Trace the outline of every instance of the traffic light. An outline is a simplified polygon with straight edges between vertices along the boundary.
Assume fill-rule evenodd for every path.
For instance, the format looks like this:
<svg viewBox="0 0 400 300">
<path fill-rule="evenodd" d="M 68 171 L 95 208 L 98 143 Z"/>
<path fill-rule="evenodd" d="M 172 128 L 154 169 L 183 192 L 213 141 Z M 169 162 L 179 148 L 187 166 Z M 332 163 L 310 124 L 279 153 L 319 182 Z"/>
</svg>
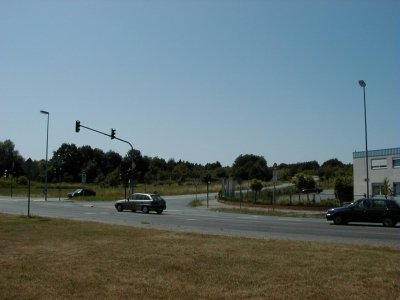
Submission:
<svg viewBox="0 0 400 300">
<path fill-rule="evenodd" d="M 76 122 L 75 131 L 78 132 L 80 131 L 80 125 L 81 127 L 80 122 L 80 121 L 77 120 Z"/>
<path fill-rule="evenodd" d="M 207 174 L 207 175 L 203 177 L 203 181 L 207 184 L 210 184 L 211 182 L 211 175 Z"/>
<path fill-rule="evenodd" d="M 111 131 L 111 139 L 114 139 L 115 138 L 116 130 L 112 128 Z"/>
</svg>

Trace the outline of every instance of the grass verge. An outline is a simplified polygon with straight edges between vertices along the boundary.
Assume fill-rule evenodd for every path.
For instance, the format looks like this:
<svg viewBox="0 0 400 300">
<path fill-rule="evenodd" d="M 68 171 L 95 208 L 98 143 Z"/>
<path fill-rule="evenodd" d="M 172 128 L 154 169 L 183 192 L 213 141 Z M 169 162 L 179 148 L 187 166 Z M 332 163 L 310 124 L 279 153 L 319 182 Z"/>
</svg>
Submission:
<svg viewBox="0 0 400 300">
<path fill-rule="evenodd" d="M 325 212 L 311 212 L 299 210 L 286 210 L 276 209 L 277 210 L 270 209 L 257 209 L 245 208 L 225 207 L 217 208 L 212 209 L 213 211 L 224 212 L 239 213 L 243 214 L 260 215 L 269 216 L 292 217 L 315 218 L 325 218 Z"/>
<path fill-rule="evenodd" d="M 189 202 L 188 206 L 191 207 L 199 207 L 203 206 L 203 202 L 200 200 L 191 200 L 193 201 Z"/>
<path fill-rule="evenodd" d="M 104 187 L 94 184 L 77 184 L 63 183 L 59 186 L 58 184 L 50 183 L 48 189 L 48 197 L 53 198 L 61 197 L 62 199 L 66 198 L 68 193 L 73 191 L 78 188 L 86 187 L 96 191 L 96 196 L 84 197 L 79 197 L 78 200 L 101 201 L 105 200 L 105 201 L 121 199 L 125 198 L 125 189 L 122 187 Z M 182 184 L 172 183 L 170 184 L 159 185 L 147 184 L 139 184 L 135 185 L 134 192 L 147 193 L 152 193 L 156 192 L 163 196 L 166 195 L 180 195 L 202 193 L 206 193 L 206 185 L 202 185 L 196 186 L 192 184 Z M 44 189 L 44 185 L 39 183 L 33 183 L 31 187 L 31 197 L 44 197 L 43 191 Z M 12 192 L 13 196 L 28 197 L 28 186 L 17 186 L 14 185 Z M 4 186 L 4 183 L 0 188 L 0 195 L 9 196 L 11 195 L 11 190 L 10 186 Z M 220 188 L 220 183 L 212 183 L 209 188 L 209 192 L 218 192 Z M 129 189 L 126 190 L 127 194 L 129 194 Z"/>
<path fill-rule="evenodd" d="M 0 298 L 7 299 L 245 299 L 398 299 L 400 295 L 400 250 L 391 248 L 358 246 L 289 241 L 262 240 L 170 232 L 110 225 L 36 217 L 30 218 L 0 214 Z"/>
</svg>

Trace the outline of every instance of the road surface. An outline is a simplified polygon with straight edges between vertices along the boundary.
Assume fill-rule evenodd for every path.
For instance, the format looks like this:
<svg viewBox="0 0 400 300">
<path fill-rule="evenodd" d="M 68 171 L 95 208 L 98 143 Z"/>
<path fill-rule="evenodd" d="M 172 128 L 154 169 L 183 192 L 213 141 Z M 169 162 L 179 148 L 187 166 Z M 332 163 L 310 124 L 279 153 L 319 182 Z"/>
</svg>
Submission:
<svg viewBox="0 0 400 300">
<path fill-rule="evenodd" d="M 231 236 L 265 239 L 299 240 L 303 241 L 337 243 L 394 247 L 400 249 L 400 226 L 389 228 L 384 227 L 380 224 L 362 224 L 342 226 L 334 225 L 324 219 L 296 218 L 292 217 L 278 217 L 217 212 L 212 209 L 222 205 L 210 199 L 208 209 L 206 205 L 197 208 L 193 208 L 186 205 L 196 197 L 192 196 L 170 196 L 164 197 L 167 202 L 167 209 L 161 216 L 155 213 L 145 214 L 127 211 L 118 213 L 114 206 L 114 201 L 88 202 L 84 201 L 49 199 L 31 199 L 30 206 L 30 214 L 34 216 L 52 217 L 86 221 L 91 221 L 137 227 L 176 231 L 181 232 L 190 232 Z M 0 196 L 0 213 L 27 215 L 28 210 L 28 198 L 12 198 Z M 198 195 L 199 199 L 205 199 L 205 195 Z"/>
</svg>

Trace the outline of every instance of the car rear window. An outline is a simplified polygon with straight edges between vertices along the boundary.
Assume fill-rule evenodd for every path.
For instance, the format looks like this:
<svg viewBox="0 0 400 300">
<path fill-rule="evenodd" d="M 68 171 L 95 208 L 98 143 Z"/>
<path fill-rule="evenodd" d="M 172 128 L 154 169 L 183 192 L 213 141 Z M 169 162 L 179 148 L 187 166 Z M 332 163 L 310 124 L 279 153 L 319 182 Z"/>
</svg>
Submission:
<svg viewBox="0 0 400 300">
<path fill-rule="evenodd" d="M 154 201 L 158 201 L 162 200 L 162 197 L 159 195 L 151 195 L 151 197 L 152 197 Z"/>
</svg>

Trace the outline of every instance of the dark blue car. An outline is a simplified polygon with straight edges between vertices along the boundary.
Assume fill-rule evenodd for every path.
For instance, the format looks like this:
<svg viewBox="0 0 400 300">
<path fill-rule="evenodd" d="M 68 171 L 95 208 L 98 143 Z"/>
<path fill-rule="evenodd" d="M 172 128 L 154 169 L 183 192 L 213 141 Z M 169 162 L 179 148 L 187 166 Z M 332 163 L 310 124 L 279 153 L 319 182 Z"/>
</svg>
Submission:
<svg viewBox="0 0 400 300">
<path fill-rule="evenodd" d="M 67 194 L 68 198 L 71 198 L 81 196 L 96 196 L 96 192 L 92 190 L 84 188 L 80 188 L 82 189 L 77 189 L 74 191 Z"/>
<path fill-rule="evenodd" d="M 326 214 L 327 221 L 333 221 L 337 225 L 346 224 L 350 222 L 382 223 L 383 225 L 388 227 L 395 226 L 400 220 L 400 206 L 395 200 L 387 199 L 376 199 L 372 198 L 368 199 L 363 198 L 355 201 L 347 206 L 337 208 L 329 209 Z"/>
</svg>

